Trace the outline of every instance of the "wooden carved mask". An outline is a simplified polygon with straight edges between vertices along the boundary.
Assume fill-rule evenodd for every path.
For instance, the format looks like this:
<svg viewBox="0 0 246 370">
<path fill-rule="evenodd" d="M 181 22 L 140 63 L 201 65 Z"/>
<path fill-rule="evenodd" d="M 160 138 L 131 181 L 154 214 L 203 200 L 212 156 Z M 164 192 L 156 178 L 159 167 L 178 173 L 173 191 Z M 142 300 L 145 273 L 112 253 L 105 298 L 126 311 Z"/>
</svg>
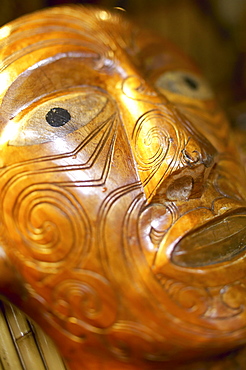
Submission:
<svg viewBox="0 0 246 370">
<path fill-rule="evenodd" d="M 217 103 L 210 88 L 199 72 L 187 58 L 166 41 L 135 27 L 118 13 L 79 7 L 61 7 L 38 12 L 10 23 L 1 29 L 0 114 L 0 241 L 1 293 L 38 322 L 54 340 L 71 369 L 143 369 L 162 369 L 163 363 L 184 361 L 229 350 L 246 342 L 245 283 L 246 211 L 245 177 L 227 120 Z"/>
</svg>

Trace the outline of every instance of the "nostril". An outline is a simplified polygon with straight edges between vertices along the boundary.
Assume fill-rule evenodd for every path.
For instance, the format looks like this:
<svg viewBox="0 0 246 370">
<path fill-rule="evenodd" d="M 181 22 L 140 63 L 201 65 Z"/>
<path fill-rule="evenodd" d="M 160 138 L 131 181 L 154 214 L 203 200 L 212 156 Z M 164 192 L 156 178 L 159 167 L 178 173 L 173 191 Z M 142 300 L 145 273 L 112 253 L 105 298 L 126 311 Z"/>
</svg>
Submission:
<svg viewBox="0 0 246 370">
<path fill-rule="evenodd" d="M 201 154 L 196 150 L 195 150 L 191 152 L 186 149 L 186 148 L 181 151 L 182 153 L 183 158 L 184 162 L 190 166 L 191 166 L 200 162 L 201 158 Z"/>
<path fill-rule="evenodd" d="M 168 175 L 159 185 L 154 198 L 162 203 L 163 200 L 174 201 L 185 201 L 192 199 L 200 198 L 204 191 L 206 182 L 214 166 L 218 159 L 217 152 L 214 147 L 207 142 L 205 138 L 204 138 L 203 142 L 201 137 L 196 136 L 195 138 L 189 137 L 185 144 L 179 153 L 179 161 L 177 166 L 173 166 L 172 169 Z"/>
<path fill-rule="evenodd" d="M 193 187 L 194 183 L 193 178 L 190 176 L 183 176 L 183 177 L 175 179 L 169 186 L 167 189 L 166 194 L 166 198 L 171 201 L 183 200 L 187 200 L 189 199 L 192 192 Z"/>
<path fill-rule="evenodd" d="M 191 153 L 190 153 L 185 150 L 181 153 L 183 154 L 183 158 L 188 165 L 201 164 L 202 164 L 207 168 L 212 166 L 214 162 L 214 156 L 208 153 L 199 153 L 198 151 L 194 151 Z"/>
<path fill-rule="evenodd" d="M 192 151 L 186 148 L 185 148 L 181 151 L 182 155 L 182 158 L 185 164 L 186 164 L 190 167 L 191 167 L 198 164 L 202 164 L 207 168 L 212 166 L 214 162 L 214 155 L 202 149 L 200 153 L 198 150 L 194 150 Z"/>
</svg>

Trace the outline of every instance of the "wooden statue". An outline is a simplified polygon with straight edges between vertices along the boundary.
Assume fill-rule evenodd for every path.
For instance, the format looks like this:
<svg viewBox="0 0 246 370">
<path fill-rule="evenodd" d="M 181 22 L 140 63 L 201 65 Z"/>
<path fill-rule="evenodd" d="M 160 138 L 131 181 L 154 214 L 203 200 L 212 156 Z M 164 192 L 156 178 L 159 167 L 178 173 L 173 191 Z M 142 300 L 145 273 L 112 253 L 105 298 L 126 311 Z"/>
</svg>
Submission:
<svg viewBox="0 0 246 370">
<path fill-rule="evenodd" d="M 166 41 L 134 26 L 118 12 L 114 13 L 100 9 L 67 6 L 45 10 L 23 17 L 1 28 L 0 113 L 1 117 L 0 140 L 1 149 L 0 164 L 0 293 L 37 322 L 55 342 L 70 370 L 118 369 L 122 370 L 178 368 L 182 365 L 233 351 L 246 343 L 246 199 L 245 176 L 227 119 L 215 100 L 213 93 L 195 66 L 180 52 Z"/>
</svg>

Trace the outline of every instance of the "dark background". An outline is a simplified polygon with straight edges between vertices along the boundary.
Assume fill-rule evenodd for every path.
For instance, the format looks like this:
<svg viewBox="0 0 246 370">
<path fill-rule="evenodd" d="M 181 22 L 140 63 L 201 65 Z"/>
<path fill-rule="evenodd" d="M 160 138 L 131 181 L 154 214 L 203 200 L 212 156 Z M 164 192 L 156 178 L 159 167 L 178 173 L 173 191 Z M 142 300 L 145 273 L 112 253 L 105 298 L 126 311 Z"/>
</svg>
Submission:
<svg viewBox="0 0 246 370">
<path fill-rule="evenodd" d="M 222 104 L 227 110 L 232 120 L 236 122 L 242 115 L 246 117 L 246 6 L 246 0 L 117 0 L 73 0 L 69 3 L 97 5 L 109 8 L 118 7 L 123 7 L 134 20 L 145 27 L 153 29 L 172 40 L 190 55 L 196 61 L 215 90 Z M 0 0 L 0 26 L 24 14 L 46 7 L 68 3 L 66 0 Z"/>
</svg>

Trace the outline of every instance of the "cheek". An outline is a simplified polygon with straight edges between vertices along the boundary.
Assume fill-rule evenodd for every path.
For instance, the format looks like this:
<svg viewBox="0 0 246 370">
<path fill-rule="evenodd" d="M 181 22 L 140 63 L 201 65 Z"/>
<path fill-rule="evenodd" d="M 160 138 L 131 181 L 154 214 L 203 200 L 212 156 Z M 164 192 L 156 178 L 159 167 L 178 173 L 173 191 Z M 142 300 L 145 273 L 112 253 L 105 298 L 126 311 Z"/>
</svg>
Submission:
<svg viewBox="0 0 246 370">
<path fill-rule="evenodd" d="M 18 259 L 26 270 L 31 269 L 47 274 L 51 272 L 56 272 L 65 267 L 71 267 L 81 263 L 89 248 L 90 223 L 87 215 L 82 206 L 73 194 L 68 190 L 60 188 L 54 184 L 45 181 L 45 177 L 43 175 L 43 181 L 38 183 L 35 175 L 31 184 L 24 175 L 19 175 L 7 182 L 3 188 L 1 194 L 1 221 L 2 231 L 4 239 L 8 245 L 13 247 L 8 253 L 14 253 L 14 257 Z"/>
<path fill-rule="evenodd" d="M 0 184 L 0 212 L 2 235 L 9 248 L 8 252 L 20 263 L 23 275 L 28 279 L 29 274 L 38 272 L 44 275 L 61 272 L 65 268 L 74 268 L 83 266 L 89 255 L 95 232 L 99 210 L 105 198 L 113 191 L 117 191 L 119 184 L 125 185 L 133 182 L 134 168 L 130 153 L 130 148 L 124 150 L 125 138 L 123 128 L 119 127 L 119 134 L 116 135 L 117 121 L 113 119 L 105 122 L 102 128 L 97 126 L 87 137 L 80 129 L 61 140 L 37 146 L 15 147 L 7 146 L 4 155 L 6 167 L 1 169 Z M 124 162 L 124 173 L 118 172 Z M 117 148 L 122 150 L 121 154 L 117 156 Z M 23 160 L 17 163 L 18 155 Z"/>
</svg>

